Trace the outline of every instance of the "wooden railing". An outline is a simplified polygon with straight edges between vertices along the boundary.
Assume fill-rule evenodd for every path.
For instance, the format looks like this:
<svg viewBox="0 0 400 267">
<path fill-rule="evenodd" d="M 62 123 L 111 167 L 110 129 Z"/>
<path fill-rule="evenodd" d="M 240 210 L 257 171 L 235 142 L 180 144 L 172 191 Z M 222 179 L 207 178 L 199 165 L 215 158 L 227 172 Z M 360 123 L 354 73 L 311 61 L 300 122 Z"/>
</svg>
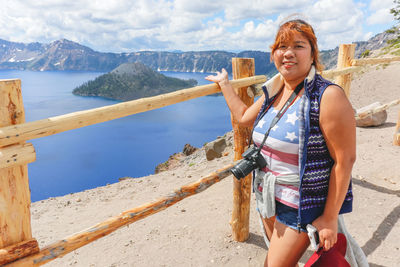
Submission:
<svg viewBox="0 0 400 267">
<path fill-rule="evenodd" d="M 191 99 L 220 92 L 219 86 L 212 84 L 199 86 L 163 95 L 136 100 L 99 108 L 71 113 L 42 120 L 25 123 L 25 119 L 21 93 L 21 80 L 1 80 L 0 85 L 0 167 L 0 232 L 0 263 L 9 266 L 39 266 L 108 234 L 123 226 L 139 220 L 164 209 L 187 197 L 201 192 L 213 184 L 228 176 L 233 165 L 229 165 L 201 179 L 197 182 L 184 186 L 169 195 L 154 202 L 123 212 L 119 215 L 85 230 L 40 249 L 37 242 L 32 236 L 30 217 L 30 196 L 27 169 L 27 164 L 36 160 L 36 155 L 33 146 L 25 141 L 58 133 L 154 109 Z M 249 215 L 251 184 L 251 175 L 239 181 L 233 178 L 234 188 L 233 197 L 234 201 L 231 224 L 234 239 L 238 241 L 245 241 L 249 235 Z M 349 95 L 350 89 L 351 73 L 358 71 L 361 65 L 385 63 L 393 61 L 400 61 L 400 56 L 386 59 L 354 59 L 354 53 L 355 45 L 341 45 L 339 51 L 338 68 L 334 70 L 329 70 L 322 73 L 323 77 L 330 78 L 337 77 L 336 81 Z M 254 95 L 246 93 L 249 86 L 266 82 L 266 76 L 254 76 L 254 59 L 233 58 L 232 62 L 234 79 L 231 83 L 243 101 L 249 105 L 254 102 Z M 250 129 L 241 127 L 232 119 L 232 124 L 234 132 L 235 154 L 234 160 L 241 160 L 241 155 L 248 144 Z M 400 141 L 400 113 L 399 120 L 394 138 Z"/>
</svg>

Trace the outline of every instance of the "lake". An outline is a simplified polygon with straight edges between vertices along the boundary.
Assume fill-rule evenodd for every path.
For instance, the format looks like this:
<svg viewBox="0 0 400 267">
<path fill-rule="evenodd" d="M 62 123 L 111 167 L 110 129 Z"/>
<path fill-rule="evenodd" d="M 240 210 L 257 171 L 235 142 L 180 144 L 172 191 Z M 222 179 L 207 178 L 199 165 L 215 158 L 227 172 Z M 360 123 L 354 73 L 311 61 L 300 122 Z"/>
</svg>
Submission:
<svg viewBox="0 0 400 267">
<path fill-rule="evenodd" d="M 206 96 L 159 109 L 138 114 L 41 138 L 27 141 L 34 145 L 37 158 L 35 162 L 28 164 L 28 170 L 32 202 L 48 198 L 85 190 L 117 182 L 120 177 L 140 177 L 153 174 L 156 165 L 165 161 L 174 153 L 181 151 L 186 143 L 199 147 L 231 130 L 230 114 L 227 106 L 222 96 Z M 42 72 L 3 70 L 0 73 L 0 79 L 6 79 L 17 78 L 21 79 L 23 100 L 27 122 L 78 111 L 119 103 L 118 101 L 96 97 L 82 97 L 73 95 L 72 90 L 86 81 L 91 80 L 102 74 L 98 72 L 76 72 L 64 71 Z M 198 81 L 199 85 L 209 83 L 203 79 L 208 73 L 161 72 L 168 76 L 186 79 L 194 78 Z"/>
</svg>

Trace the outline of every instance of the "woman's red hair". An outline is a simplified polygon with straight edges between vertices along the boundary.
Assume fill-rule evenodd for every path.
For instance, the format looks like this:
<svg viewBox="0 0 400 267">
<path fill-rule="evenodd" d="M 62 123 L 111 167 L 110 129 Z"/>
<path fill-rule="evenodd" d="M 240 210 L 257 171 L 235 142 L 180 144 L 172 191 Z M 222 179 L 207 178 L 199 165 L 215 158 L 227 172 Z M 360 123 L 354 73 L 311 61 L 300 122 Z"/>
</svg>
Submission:
<svg viewBox="0 0 400 267">
<path fill-rule="evenodd" d="M 321 72 L 324 68 L 319 59 L 319 52 L 317 43 L 317 39 L 315 35 L 314 31 L 311 25 L 302 20 L 291 20 L 281 25 L 278 31 L 276 36 L 275 41 L 271 46 L 271 56 L 280 45 L 281 43 L 293 40 L 295 31 L 302 34 L 309 42 L 311 46 L 311 50 L 313 59 L 313 63 L 318 71 Z"/>
</svg>

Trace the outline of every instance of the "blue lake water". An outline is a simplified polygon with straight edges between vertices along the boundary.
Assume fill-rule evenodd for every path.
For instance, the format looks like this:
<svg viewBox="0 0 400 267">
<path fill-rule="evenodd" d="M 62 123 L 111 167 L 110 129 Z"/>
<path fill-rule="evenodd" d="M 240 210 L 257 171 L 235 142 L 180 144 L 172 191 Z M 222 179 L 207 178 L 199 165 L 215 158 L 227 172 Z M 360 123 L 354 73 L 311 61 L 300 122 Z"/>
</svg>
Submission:
<svg viewBox="0 0 400 267">
<path fill-rule="evenodd" d="M 142 177 L 153 173 L 156 165 L 167 160 L 170 155 L 181 151 L 186 143 L 198 147 L 231 130 L 230 113 L 222 96 L 206 96 L 159 109 L 138 114 L 29 141 L 35 146 L 37 160 L 28 165 L 28 169 L 32 201 L 68 194 L 116 182 L 122 177 Z M 117 101 L 96 97 L 86 97 L 74 96 L 71 92 L 77 86 L 102 74 L 97 72 L 42 72 L 20 71 L 0 71 L 0 79 L 6 79 L 17 78 L 21 79 L 23 100 L 25 109 L 26 121 L 33 121 L 67 113 L 119 103 Z M 163 72 L 165 75 L 185 79 L 194 78 L 201 84 L 209 83 L 203 79 L 209 74 L 203 73 L 189 73 Z"/>
</svg>

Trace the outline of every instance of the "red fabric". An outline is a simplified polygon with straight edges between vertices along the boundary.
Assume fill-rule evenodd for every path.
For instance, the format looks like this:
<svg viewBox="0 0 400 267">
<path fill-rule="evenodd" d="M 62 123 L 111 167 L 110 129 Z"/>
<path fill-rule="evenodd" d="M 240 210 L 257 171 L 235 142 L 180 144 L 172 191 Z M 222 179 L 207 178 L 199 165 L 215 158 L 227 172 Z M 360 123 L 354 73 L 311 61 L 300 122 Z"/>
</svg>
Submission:
<svg viewBox="0 0 400 267">
<path fill-rule="evenodd" d="M 350 265 L 345 259 L 346 250 L 347 246 L 346 241 L 346 237 L 342 233 L 338 233 L 337 239 L 337 243 L 333 247 L 327 251 L 325 251 L 321 248 L 312 255 L 305 265 L 305 267 L 350 267 Z"/>
</svg>

